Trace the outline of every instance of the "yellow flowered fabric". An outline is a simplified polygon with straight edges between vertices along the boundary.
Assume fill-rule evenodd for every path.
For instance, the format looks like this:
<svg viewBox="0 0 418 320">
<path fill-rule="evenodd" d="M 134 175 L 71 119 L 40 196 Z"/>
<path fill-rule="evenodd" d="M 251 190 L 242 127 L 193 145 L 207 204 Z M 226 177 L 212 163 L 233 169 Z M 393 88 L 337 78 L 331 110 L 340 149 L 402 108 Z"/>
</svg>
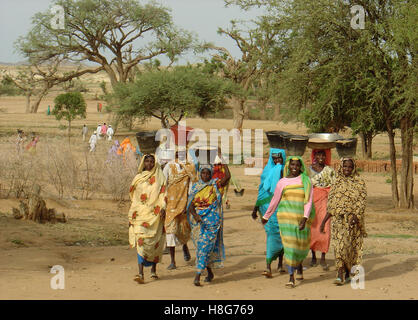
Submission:
<svg viewBox="0 0 418 320">
<path fill-rule="evenodd" d="M 167 195 L 167 204 L 165 224 L 166 233 L 174 233 L 181 244 L 185 244 L 189 241 L 191 229 L 187 219 L 186 209 L 187 205 L 189 185 L 197 180 L 196 170 L 194 164 L 190 163 L 183 163 L 176 161 L 176 163 L 169 163 L 170 169 L 167 181 L 168 188 Z M 178 172 L 176 164 L 177 163 L 182 170 Z"/>
<path fill-rule="evenodd" d="M 144 170 L 144 163 L 145 157 L 143 157 L 139 166 L 138 173 L 132 181 L 130 189 L 130 196 L 132 203 L 128 213 L 129 225 L 129 241 L 131 249 L 136 247 L 139 255 L 144 259 L 150 262 L 160 262 L 162 257 L 162 252 L 164 248 L 165 238 L 164 222 L 161 218 L 161 211 L 166 209 L 166 184 L 164 175 L 157 161 L 151 171 Z"/>
<path fill-rule="evenodd" d="M 337 269 L 346 266 L 350 271 L 352 266 L 361 263 L 363 246 L 363 238 L 367 236 L 365 228 L 364 216 L 367 192 L 365 182 L 356 171 L 355 161 L 352 159 L 342 159 L 337 174 L 336 182 L 331 187 L 328 199 L 327 210 L 332 217 L 331 220 L 332 223 L 331 232 L 334 247 Z M 354 165 L 354 169 L 351 175 L 347 178 L 343 173 L 342 169 L 344 160 L 352 160 Z M 352 226 L 349 222 L 354 215 L 358 218 L 359 224 Z"/>
</svg>

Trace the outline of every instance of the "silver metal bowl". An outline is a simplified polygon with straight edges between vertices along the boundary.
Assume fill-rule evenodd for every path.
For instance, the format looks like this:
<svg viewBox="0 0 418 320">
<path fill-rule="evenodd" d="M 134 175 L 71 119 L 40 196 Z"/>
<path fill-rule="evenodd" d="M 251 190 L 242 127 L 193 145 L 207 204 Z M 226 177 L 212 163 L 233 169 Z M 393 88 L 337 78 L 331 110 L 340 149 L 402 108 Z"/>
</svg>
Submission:
<svg viewBox="0 0 418 320">
<path fill-rule="evenodd" d="M 313 133 L 308 135 L 309 137 L 309 139 L 321 139 L 330 142 L 334 142 L 338 140 L 344 139 L 343 137 L 336 133 Z"/>
</svg>

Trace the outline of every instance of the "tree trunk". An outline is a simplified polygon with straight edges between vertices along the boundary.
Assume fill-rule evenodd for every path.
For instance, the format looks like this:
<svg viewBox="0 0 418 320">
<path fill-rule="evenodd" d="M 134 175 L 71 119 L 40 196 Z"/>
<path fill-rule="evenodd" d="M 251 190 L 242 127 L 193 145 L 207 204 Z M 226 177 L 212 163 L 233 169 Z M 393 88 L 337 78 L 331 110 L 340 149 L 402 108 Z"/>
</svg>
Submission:
<svg viewBox="0 0 418 320">
<path fill-rule="evenodd" d="M 30 102 L 32 93 L 31 92 L 27 92 L 26 95 L 26 108 L 25 113 L 30 113 L 31 109 L 30 108 Z"/>
<path fill-rule="evenodd" d="M 263 102 L 259 105 L 260 111 L 260 118 L 261 120 L 265 120 L 266 118 L 266 104 L 267 103 Z"/>
<path fill-rule="evenodd" d="M 414 209 L 413 184 L 413 144 L 413 133 L 415 124 L 411 117 L 403 117 L 400 122 L 401 131 L 402 149 L 402 164 L 401 171 L 400 194 L 400 207 L 407 209 Z"/>
<path fill-rule="evenodd" d="M 279 121 L 280 119 L 280 108 L 279 104 L 275 104 L 274 107 L 274 119 L 275 121 Z"/>
<path fill-rule="evenodd" d="M 392 124 L 387 122 L 388 132 L 389 141 L 390 145 L 390 158 L 391 162 L 392 182 L 391 186 L 392 192 L 392 198 L 393 206 L 396 208 L 400 207 L 399 206 L 399 196 L 397 180 L 396 156 L 396 151 L 395 144 L 394 140 L 395 134 L 392 127 Z"/>
<path fill-rule="evenodd" d="M 233 128 L 238 129 L 242 134 L 243 120 L 244 122 L 245 112 L 245 101 L 246 100 L 242 99 L 233 98 L 232 102 L 233 108 Z"/>
<path fill-rule="evenodd" d="M 69 123 L 68 128 L 68 139 L 70 143 L 71 131 L 71 121 L 68 121 L 68 125 Z"/>
<path fill-rule="evenodd" d="M 372 141 L 373 137 L 371 133 L 367 133 L 361 132 L 359 134 L 361 138 L 362 144 L 362 155 L 363 159 L 365 159 L 370 160 L 372 157 Z"/>
<path fill-rule="evenodd" d="M 367 159 L 372 159 L 372 145 L 373 135 L 371 134 L 370 133 L 367 137 L 367 144 L 368 148 L 367 153 Z"/>
<path fill-rule="evenodd" d="M 50 84 L 46 84 L 44 88 L 40 94 L 37 97 L 33 105 L 32 105 L 30 113 L 37 113 L 39 105 L 40 105 L 41 101 L 45 96 L 48 93 L 49 89 L 53 86 Z"/>
</svg>

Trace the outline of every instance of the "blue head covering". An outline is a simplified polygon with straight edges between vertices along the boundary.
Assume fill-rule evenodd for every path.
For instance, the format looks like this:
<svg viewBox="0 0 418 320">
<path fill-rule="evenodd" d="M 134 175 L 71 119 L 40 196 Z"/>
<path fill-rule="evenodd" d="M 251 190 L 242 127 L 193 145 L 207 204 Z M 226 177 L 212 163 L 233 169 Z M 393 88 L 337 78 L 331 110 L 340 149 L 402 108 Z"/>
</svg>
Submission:
<svg viewBox="0 0 418 320">
<path fill-rule="evenodd" d="M 269 159 L 267 164 L 263 170 L 260 180 L 260 183 L 258 196 L 258 200 L 262 200 L 262 199 L 272 195 L 281 176 L 286 160 L 285 150 L 281 149 L 274 148 L 270 148 Z M 283 164 L 274 164 L 272 154 L 281 154 L 283 160 Z"/>
</svg>

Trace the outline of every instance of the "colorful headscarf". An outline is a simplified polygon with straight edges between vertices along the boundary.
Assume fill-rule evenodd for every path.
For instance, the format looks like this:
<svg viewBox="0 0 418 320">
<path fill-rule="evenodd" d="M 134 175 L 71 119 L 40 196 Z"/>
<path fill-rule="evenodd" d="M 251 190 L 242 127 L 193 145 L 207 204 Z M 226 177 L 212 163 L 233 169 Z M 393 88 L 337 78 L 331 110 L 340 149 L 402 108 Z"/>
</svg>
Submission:
<svg viewBox="0 0 418 320">
<path fill-rule="evenodd" d="M 312 184 L 307 171 L 304 163 L 301 157 L 299 156 L 289 156 L 287 159 L 284 169 L 284 176 L 286 176 L 290 174 L 289 168 L 290 160 L 299 160 L 301 164 L 301 177 L 304 189 L 305 195 L 304 202 L 305 204 L 309 201 Z"/>
<path fill-rule="evenodd" d="M 317 152 L 325 152 L 325 165 L 330 166 L 331 164 L 331 149 L 313 149 L 311 153 L 311 162 L 313 165 L 316 161 L 315 160 L 315 156 Z"/>
<path fill-rule="evenodd" d="M 281 178 L 282 170 L 286 161 L 286 157 L 285 150 L 281 149 L 274 148 L 270 148 L 269 158 L 268 162 L 263 171 L 261 175 L 260 180 L 259 195 L 262 190 L 269 193 L 273 194 L 277 184 L 280 178 Z M 273 154 L 281 154 L 283 160 L 283 164 L 274 164 L 273 158 Z"/>
<path fill-rule="evenodd" d="M 132 200 L 134 190 L 138 184 L 143 182 L 149 179 L 154 176 L 156 180 L 157 184 L 156 185 L 160 187 L 166 184 L 166 180 L 162 170 L 154 154 L 148 154 L 143 157 L 142 158 L 139 166 L 137 175 L 134 178 L 131 184 L 130 191 L 130 196 Z M 153 168 L 149 171 L 144 170 L 144 166 L 145 160 L 148 156 L 153 156 L 155 160 L 155 164 Z M 156 199 L 151 199 L 151 203 L 152 202 Z"/>
</svg>

